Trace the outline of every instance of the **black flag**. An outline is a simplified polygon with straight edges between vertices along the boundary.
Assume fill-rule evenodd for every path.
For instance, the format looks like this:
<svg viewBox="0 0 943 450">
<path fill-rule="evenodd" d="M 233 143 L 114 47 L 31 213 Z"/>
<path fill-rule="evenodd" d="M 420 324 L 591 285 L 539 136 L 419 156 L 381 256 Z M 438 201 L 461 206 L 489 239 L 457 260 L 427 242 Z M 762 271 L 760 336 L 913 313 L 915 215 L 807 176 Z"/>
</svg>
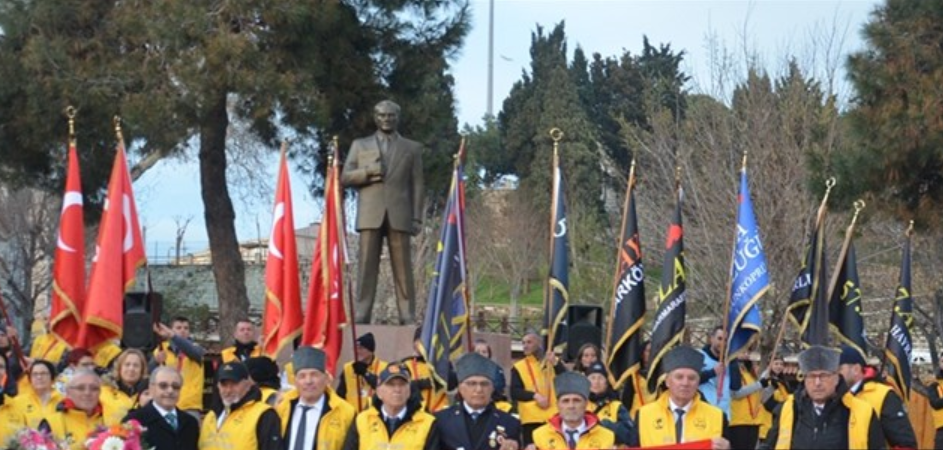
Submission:
<svg viewBox="0 0 943 450">
<path fill-rule="evenodd" d="M 856 264 L 856 255 L 853 243 L 849 243 L 848 250 L 843 260 L 838 262 L 840 267 L 836 284 L 830 300 L 830 323 L 842 342 L 858 351 L 864 359 L 867 359 L 867 345 L 864 334 L 864 325 L 861 306 L 861 289 Z"/>
<path fill-rule="evenodd" d="M 885 367 L 888 374 L 888 379 L 895 385 L 905 402 L 909 400 L 909 395 L 912 377 L 911 368 L 912 345 L 911 334 L 911 327 L 913 320 L 913 301 L 911 295 L 911 238 L 912 222 L 905 238 L 899 280 L 889 330 L 887 334 L 885 353 L 886 362 Z"/>
<path fill-rule="evenodd" d="M 544 333 L 548 339 L 548 351 L 555 349 L 562 349 L 567 341 L 567 325 L 565 321 L 568 307 L 568 232 L 565 205 L 565 200 L 562 171 L 559 165 L 559 160 L 555 143 L 553 161 L 552 202 L 551 217 L 550 270 L 545 291 L 544 308 Z"/>
<path fill-rule="evenodd" d="M 652 328 L 651 343 L 651 362 L 647 380 L 649 391 L 655 392 L 662 376 L 660 365 L 663 356 L 683 339 L 686 312 L 685 281 L 686 277 L 683 253 L 683 243 L 682 210 L 683 192 L 679 185 L 676 211 L 668 229 L 662 276 L 659 292 L 659 301 Z"/>
<path fill-rule="evenodd" d="M 814 345 L 828 345 L 828 314 L 827 279 L 825 269 L 825 232 L 824 228 L 828 197 L 831 188 L 834 184 L 834 180 L 830 179 L 817 214 L 815 224 L 806 251 L 806 255 L 801 269 L 795 280 L 787 310 L 788 317 L 797 327 L 800 333 L 800 341 L 803 347 Z"/>
<path fill-rule="evenodd" d="M 644 288 L 644 277 L 641 247 L 637 223 L 634 190 L 634 160 L 627 185 L 621 230 L 617 247 L 617 262 L 606 344 L 608 352 L 607 366 L 609 373 L 610 383 L 614 389 L 619 389 L 630 376 L 638 371 L 641 365 L 641 331 L 646 310 Z"/>
</svg>

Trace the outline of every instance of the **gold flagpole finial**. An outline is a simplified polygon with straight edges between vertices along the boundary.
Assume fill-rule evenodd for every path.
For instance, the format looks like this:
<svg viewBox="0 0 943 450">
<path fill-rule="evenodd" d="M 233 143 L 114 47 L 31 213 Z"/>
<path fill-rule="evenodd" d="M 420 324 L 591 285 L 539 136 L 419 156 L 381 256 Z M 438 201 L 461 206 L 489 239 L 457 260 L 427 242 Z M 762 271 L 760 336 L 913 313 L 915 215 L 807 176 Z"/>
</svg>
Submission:
<svg viewBox="0 0 943 450">
<path fill-rule="evenodd" d="M 865 208 L 866 204 L 862 199 L 859 199 L 852 203 L 854 208 L 854 213 L 852 221 L 854 223 L 856 220 L 860 212 L 861 211 Z"/>
<path fill-rule="evenodd" d="M 555 127 L 549 131 L 549 134 L 551 138 L 554 142 L 555 144 L 562 140 L 564 136 L 564 133 L 559 128 Z"/>
<path fill-rule="evenodd" d="M 328 165 L 330 166 L 338 163 L 337 159 L 339 158 L 339 135 L 333 135 L 332 140 L 332 150 L 329 155 L 328 160 L 329 161 Z"/>
<path fill-rule="evenodd" d="M 914 221 L 910 219 L 909 224 L 907 229 L 905 232 L 905 236 L 909 238 L 913 236 L 914 230 Z"/>
<path fill-rule="evenodd" d="M 680 165 L 677 165 L 675 169 L 675 176 L 676 190 L 680 189 L 681 183 L 681 177 L 682 169 Z"/>
<path fill-rule="evenodd" d="M 748 153 L 745 149 L 743 152 L 742 159 L 741 171 L 745 173 L 747 166 L 747 159 Z"/>
<path fill-rule="evenodd" d="M 837 182 L 835 177 L 829 177 L 826 181 L 825 186 L 826 184 L 826 189 L 825 196 L 827 197 L 829 194 L 831 190 L 836 184 Z"/>
<path fill-rule="evenodd" d="M 124 143 L 122 129 L 121 124 L 121 120 L 120 116 L 116 115 L 113 118 L 113 123 L 116 135 L 118 140 L 123 147 Z"/>
<path fill-rule="evenodd" d="M 75 125 L 76 109 L 71 105 L 66 108 L 65 112 L 68 119 L 68 123 L 69 135 L 70 143 L 74 143 L 75 139 Z"/>
</svg>

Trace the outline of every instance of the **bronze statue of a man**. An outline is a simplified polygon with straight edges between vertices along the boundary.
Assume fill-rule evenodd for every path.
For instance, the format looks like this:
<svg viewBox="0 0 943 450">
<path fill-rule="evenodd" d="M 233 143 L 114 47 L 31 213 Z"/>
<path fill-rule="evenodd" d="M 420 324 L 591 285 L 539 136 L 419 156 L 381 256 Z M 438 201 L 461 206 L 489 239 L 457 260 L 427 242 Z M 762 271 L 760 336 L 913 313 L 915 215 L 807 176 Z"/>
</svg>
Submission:
<svg viewBox="0 0 943 450">
<path fill-rule="evenodd" d="M 397 131 L 400 107 L 392 101 L 383 100 L 374 107 L 374 119 L 378 129 L 375 134 L 354 140 L 348 153 L 341 178 L 342 185 L 359 190 L 356 228 L 360 234 L 358 293 L 355 308 L 355 323 L 370 323 L 376 292 L 382 241 L 387 240 L 401 324 L 415 324 L 415 297 L 411 258 L 410 237 L 419 233 L 422 223 L 423 168 L 421 159 L 422 145 L 400 135 Z"/>
</svg>

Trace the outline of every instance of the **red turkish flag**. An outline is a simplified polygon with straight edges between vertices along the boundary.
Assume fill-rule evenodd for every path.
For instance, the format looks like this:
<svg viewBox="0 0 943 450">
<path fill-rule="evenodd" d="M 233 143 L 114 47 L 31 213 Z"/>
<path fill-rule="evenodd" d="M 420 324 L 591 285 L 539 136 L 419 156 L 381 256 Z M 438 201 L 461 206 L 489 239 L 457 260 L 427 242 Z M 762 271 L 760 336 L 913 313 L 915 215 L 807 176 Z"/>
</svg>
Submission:
<svg viewBox="0 0 943 450">
<path fill-rule="evenodd" d="M 347 323 L 344 305 L 344 278 L 343 271 L 346 259 L 346 244 L 342 197 L 339 179 L 339 156 L 335 147 L 333 162 L 327 173 L 325 193 L 325 207 L 317 241 L 315 246 L 309 286 L 302 344 L 321 348 L 326 354 L 326 371 L 334 375 L 336 363 L 342 347 L 342 329 Z"/>
<path fill-rule="evenodd" d="M 74 141 L 69 143 L 68 162 L 65 187 L 59 225 L 59 230 L 54 258 L 50 321 L 50 332 L 58 339 L 70 347 L 78 346 L 85 295 L 85 283 L 86 279 L 83 201 L 77 152 Z"/>
<path fill-rule="evenodd" d="M 123 141 L 119 141 L 118 149 L 109 182 L 108 191 L 100 226 L 83 315 L 84 319 L 79 340 L 85 348 L 93 349 L 110 340 L 122 338 L 123 312 L 123 300 L 125 292 L 135 284 L 136 270 L 145 264 L 146 257 L 128 169 Z"/>
<path fill-rule="evenodd" d="M 268 245 L 268 254 L 266 263 L 265 282 L 266 287 L 263 319 L 262 344 L 263 353 L 274 359 L 281 349 L 292 344 L 293 340 L 301 334 L 302 318 L 300 295 L 299 268 L 289 176 L 285 154 L 283 150 L 281 157 L 276 193 L 272 227 Z"/>
</svg>

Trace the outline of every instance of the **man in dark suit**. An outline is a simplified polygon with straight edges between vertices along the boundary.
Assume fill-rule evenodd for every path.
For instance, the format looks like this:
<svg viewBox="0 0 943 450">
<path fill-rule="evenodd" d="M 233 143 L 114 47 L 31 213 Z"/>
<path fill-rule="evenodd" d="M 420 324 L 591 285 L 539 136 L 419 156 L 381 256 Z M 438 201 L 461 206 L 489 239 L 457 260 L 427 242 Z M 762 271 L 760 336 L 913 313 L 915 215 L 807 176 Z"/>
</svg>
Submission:
<svg viewBox="0 0 943 450">
<path fill-rule="evenodd" d="M 149 403 L 130 412 L 122 421 L 126 422 L 133 419 L 138 421 L 146 430 L 142 435 L 147 447 L 151 447 L 155 450 L 197 450 L 200 426 L 196 419 L 191 415 L 177 408 L 183 381 L 181 376 L 176 369 L 166 366 L 160 366 L 151 373 L 149 387 L 149 393 L 152 399 Z"/>
<path fill-rule="evenodd" d="M 520 429 L 520 421 L 509 414 L 495 408 L 492 398 L 494 390 L 494 375 L 497 371 L 496 364 L 478 353 L 467 353 L 456 361 L 455 369 L 459 382 L 458 388 L 460 398 L 450 407 L 435 414 L 436 418 L 435 425 L 439 430 L 441 450 L 464 450 L 515 450 L 519 449 Z"/>
<path fill-rule="evenodd" d="M 422 145 L 399 135 L 397 131 L 400 107 L 392 101 L 383 100 L 374 107 L 374 118 L 378 129 L 375 134 L 355 140 L 348 153 L 341 178 L 344 187 L 352 187 L 358 189 L 358 208 L 356 228 L 360 235 L 358 291 L 355 315 L 356 323 L 370 323 L 375 296 L 383 237 L 387 240 L 401 324 L 415 324 L 415 298 L 410 249 L 410 237 L 419 233 L 422 223 L 423 168 L 421 159 Z"/>
</svg>

